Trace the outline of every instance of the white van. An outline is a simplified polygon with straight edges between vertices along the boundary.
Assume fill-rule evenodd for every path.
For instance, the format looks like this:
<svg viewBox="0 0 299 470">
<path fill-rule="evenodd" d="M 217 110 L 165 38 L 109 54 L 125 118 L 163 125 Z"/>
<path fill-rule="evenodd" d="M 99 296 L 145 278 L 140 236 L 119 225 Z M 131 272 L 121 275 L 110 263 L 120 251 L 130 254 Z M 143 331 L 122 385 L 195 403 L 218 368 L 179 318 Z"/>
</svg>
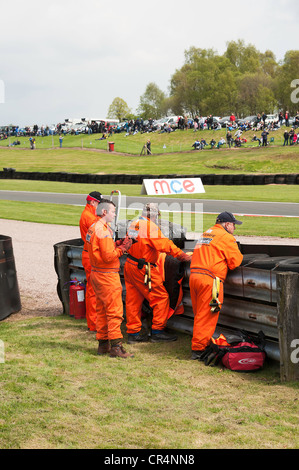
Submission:
<svg viewBox="0 0 299 470">
<path fill-rule="evenodd" d="M 266 119 L 265 122 L 267 124 L 278 121 L 278 114 L 269 114 Z"/>
<path fill-rule="evenodd" d="M 166 118 L 165 119 L 166 124 L 171 126 L 173 128 L 177 128 L 178 126 L 178 121 L 180 117 L 181 116 L 170 116 Z"/>
</svg>

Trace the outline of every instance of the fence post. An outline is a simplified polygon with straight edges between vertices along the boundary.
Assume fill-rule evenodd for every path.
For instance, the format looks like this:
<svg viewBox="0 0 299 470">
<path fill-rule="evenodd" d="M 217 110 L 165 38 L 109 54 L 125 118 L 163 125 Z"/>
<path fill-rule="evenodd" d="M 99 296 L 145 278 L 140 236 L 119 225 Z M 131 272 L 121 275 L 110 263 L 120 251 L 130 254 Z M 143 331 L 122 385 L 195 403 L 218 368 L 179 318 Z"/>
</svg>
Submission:
<svg viewBox="0 0 299 470">
<path fill-rule="evenodd" d="M 277 272 L 277 292 L 278 296 L 277 303 L 277 321 L 279 342 L 280 354 L 280 376 L 282 381 L 295 381 L 299 380 L 299 299 L 298 295 L 299 287 L 299 274 L 294 272 Z"/>
</svg>

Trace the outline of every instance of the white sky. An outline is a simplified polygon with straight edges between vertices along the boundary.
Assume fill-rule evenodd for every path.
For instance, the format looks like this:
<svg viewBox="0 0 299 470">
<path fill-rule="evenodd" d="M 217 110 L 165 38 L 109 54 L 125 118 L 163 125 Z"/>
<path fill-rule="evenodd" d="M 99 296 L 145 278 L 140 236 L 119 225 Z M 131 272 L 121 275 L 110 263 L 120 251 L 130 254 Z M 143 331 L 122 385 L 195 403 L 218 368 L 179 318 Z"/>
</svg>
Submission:
<svg viewBox="0 0 299 470">
<path fill-rule="evenodd" d="M 0 125 L 17 124 L 21 126 L 34 124 L 43 125 L 63 122 L 65 118 L 105 118 L 110 104 L 115 97 L 122 97 L 133 111 L 137 108 L 140 98 L 149 82 L 154 82 L 167 93 L 171 75 L 184 64 L 184 51 L 192 46 L 203 48 L 212 48 L 220 54 L 224 53 L 228 41 L 242 39 L 248 44 L 254 44 L 259 51 L 264 52 L 268 49 L 274 52 L 277 60 L 283 60 L 286 51 L 298 48 L 299 3 L 295 0 L 257 0 L 230 2 L 219 0 L 194 1 L 171 0 L 166 1 L 148 0 L 114 0 L 110 1 L 94 0 L 83 1 L 73 0 L 16 0 L 1 2 L 0 54 Z"/>
</svg>

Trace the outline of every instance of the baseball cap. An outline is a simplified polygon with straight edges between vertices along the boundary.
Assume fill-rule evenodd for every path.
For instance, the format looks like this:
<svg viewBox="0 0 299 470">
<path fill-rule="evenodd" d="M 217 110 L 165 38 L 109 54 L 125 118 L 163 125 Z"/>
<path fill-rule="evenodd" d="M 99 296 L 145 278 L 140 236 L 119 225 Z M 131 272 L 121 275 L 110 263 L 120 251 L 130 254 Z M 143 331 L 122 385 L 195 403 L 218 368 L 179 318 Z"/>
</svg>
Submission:
<svg viewBox="0 0 299 470">
<path fill-rule="evenodd" d="M 92 191 L 91 194 L 90 192 L 86 199 L 88 201 L 94 200 L 98 202 L 100 202 L 102 198 L 102 194 L 100 192 L 96 191 Z"/>
<path fill-rule="evenodd" d="M 216 222 L 229 222 L 234 223 L 238 225 L 240 225 L 244 222 L 239 221 L 235 218 L 233 214 L 227 211 L 225 211 L 218 215 Z"/>
</svg>

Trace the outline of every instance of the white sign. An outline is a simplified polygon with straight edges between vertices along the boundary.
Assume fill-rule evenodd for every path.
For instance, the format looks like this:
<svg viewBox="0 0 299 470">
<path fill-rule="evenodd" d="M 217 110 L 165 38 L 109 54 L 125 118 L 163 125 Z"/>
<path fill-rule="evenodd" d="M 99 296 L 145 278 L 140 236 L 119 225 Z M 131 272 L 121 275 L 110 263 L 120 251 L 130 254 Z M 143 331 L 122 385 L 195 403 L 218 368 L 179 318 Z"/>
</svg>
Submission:
<svg viewBox="0 0 299 470">
<path fill-rule="evenodd" d="M 167 195 L 192 194 L 205 193 L 201 178 L 174 178 L 172 179 L 144 179 L 142 185 L 141 194 L 156 195 Z"/>
</svg>

